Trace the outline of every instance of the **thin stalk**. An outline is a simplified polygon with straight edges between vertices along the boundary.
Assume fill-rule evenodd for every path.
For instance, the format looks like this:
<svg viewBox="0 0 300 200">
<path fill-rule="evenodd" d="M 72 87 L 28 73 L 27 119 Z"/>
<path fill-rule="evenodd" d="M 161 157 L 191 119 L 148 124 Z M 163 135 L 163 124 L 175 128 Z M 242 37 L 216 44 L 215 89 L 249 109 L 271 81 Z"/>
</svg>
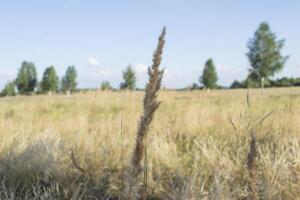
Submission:
<svg viewBox="0 0 300 200">
<path fill-rule="evenodd" d="M 121 144 L 121 173 L 122 181 L 121 196 L 121 200 L 123 200 L 124 196 L 123 192 L 124 190 L 124 156 L 123 141 L 123 116 L 121 112 L 120 130 L 120 138 L 121 136 L 120 141 L 121 139 L 120 143 L 121 142 L 120 146 Z"/>
<path fill-rule="evenodd" d="M 164 46 L 165 42 L 165 38 L 166 28 L 164 27 L 161 34 L 159 38 L 158 45 L 154 53 L 152 61 L 153 62 L 152 66 L 148 68 L 148 72 L 149 78 L 145 91 L 145 95 L 143 101 L 143 114 L 141 115 L 136 136 L 136 141 L 132 156 L 129 174 L 128 181 L 126 185 L 127 188 L 125 190 L 127 199 L 129 200 L 138 198 L 139 182 L 139 177 L 143 170 L 144 171 L 144 188 L 146 188 L 145 182 L 147 179 L 147 170 L 143 169 L 142 162 L 144 156 L 145 161 L 144 165 L 147 164 L 147 157 L 146 148 L 147 150 L 146 139 L 147 134 L 149 131 L 149 127 L 153 119 L 155 111 L 156 111 L 161 103 L 157 100 L 158 92 L 161 86 L 161 82 L 163 75 L 163 70 L 159 69 L 160 64 Z M 146 189 L 143 190 L 146 191 Z"/>
<path fill-rule="evenodd" d="M 143 190 L 144 188 L 143 193 L 143 200 L 146 200 L 147 198 L 147 190 L 148 174 L 148 169 L 147 154 L 147 134 L 145 137 L 145 146 L 144 161 L 144 178 L 143 183 L 144 187 Z"/>
</svg>

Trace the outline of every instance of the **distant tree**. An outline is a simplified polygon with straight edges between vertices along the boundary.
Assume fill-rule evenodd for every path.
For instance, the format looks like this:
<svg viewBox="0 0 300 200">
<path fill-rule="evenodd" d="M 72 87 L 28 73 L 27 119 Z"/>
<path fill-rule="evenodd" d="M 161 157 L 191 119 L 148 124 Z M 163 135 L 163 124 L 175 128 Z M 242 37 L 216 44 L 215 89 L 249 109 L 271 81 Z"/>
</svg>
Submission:
<svg viewBox="0 0 300 200">
<path fill-rule="evenodd" d="M 36 94 L 40 94 L 44 93 L 43 89 L 42 88 L 41 81 L 38 81 L 36 84 L 36 88 L 35 92 Z"/>
<path fill-rule="evenodd" d="M 249 51 L 247 55 L 251 65 L 251 67 L 249 70 L 252 79 L 260 83 L 261 87 L 263 88 L 265 84 L 265 79 L 273 75 L 281 70 L 286 62 L 289 56 L 281 56 L 281 50 L 284 45 L 284 40 L 276 40 L 276 36 L 275 33 L 271 32 L 270 28 L 268 24 L 264 22 L 260 24 L 259 28 L 256 31 L 253 38 L 249 41 L 248 45 Z"/>
<path fill-rule="evenodd" d="M 294 86 L 296 83 L 296 79 L 292 78 L 285 77 L 271 81 L 272 86 L 275 87 L 287 87 Z"/>
<path fill-rule="evenodd" d="M 191 87 L 189 88 L 192 90 L 196 90 L 200 89 L 200 87 L 197 83 L 193 83 Z"/>
<path fill-rule="evenodd" d="M 300 86 L 300 78 L 295 78 L 293 81 L 293 86 Z"/>
<path fill-rule="evenodd" d="M 42 80 L 40 84 L 41 88 L 43 92 L 47 92 L 51 93 L 52 92 L 56 92 L 58 88 L 59 82 L 59 77 L 57 75 L 55 68 L 52 66 L 49 67 L 45 69 Z"/>
<path fill-rule="evenodd" d="M 76 83 L 77 76 L 77 72 L 74 66 L 69 66 L 66 71 L 66 73 L 64 77 L 62 79 L 62 90 L 67 92 L 68 96 L 72 91 L 75 91 L 77 86 L 77 81 Z"/>
<path fill-rule="evenodd" d="M 5 88 L 1 91 L 0 96 L 14 96 L 16 95 L 15 86 L 14 82 L 9 82 L 3 87 Z"/>
<path fill-rule="evenodd" d="M 277 79 L 278 86 L 283 87 L 288 87 L 293 86 L 293 78 L 284 77 L 282 78 L 278 80 Z"/>
<path fill-rule="evenodd" d="M 237 80 L 236 80 L 231 84 L 230 88 L 232 89 L 243 88 L 243 87 L 242 83 Z"/>
<path fill-rule="evenodd" d="M 120 87 L 121 89 L 125 89 L 134 90 L 136 86 L 136 78 L 135 73 L 130 65 L 129 65 L 125 71 L 123 72 L 123 76 L 124 82 L 121 83 Z"/>
<path fill-rule="evenodd" d="M 210 59 L 206 61 L 202 76 L 201 76 L 199 80 L 203 85 L 204 87 L 209 89 L 213 89 L 217 88 L 217 81 L 218 79 L 216 71 L 215 66 L 212 59 Z"/>
<path fill-rule="evenodd" d="M 246 88 L 255 88 L 259 87 L 259 81 L 258 81 L 259 79 L 256 74 L 252 73 L 248 74 L 248 75 L 244 81 L 244 84 Z"/>
<path fill-rule="evenodd" d="M 27 94 L 33 92 L 36 86 L 37 80 L 37 76 L 36 69 L 34 63 L 25 61 L 21 63 L 21 68 L 20 68 L 15 82 L 18 90 L 20 94 Z"/>
<path fill-rule="evenodd" d="M 113 88 L 109 85 L 111 84 L 107 81 L 103 81 L 105 82 L 102 82 L 100 87 L 102 91 L 103 90 L 110 90 Z"/>
</svg>

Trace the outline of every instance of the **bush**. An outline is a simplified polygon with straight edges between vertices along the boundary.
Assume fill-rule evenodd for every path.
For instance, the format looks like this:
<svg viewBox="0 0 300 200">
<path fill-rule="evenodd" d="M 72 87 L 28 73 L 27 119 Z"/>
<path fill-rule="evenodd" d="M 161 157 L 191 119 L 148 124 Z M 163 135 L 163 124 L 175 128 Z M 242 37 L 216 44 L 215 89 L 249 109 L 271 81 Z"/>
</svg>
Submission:
<svg viewBox="0 0 300 200">
<path fill-rule="evenodd" d="M 242 88 L 244 87 L 242 83 L 237 80 L 235 80 L 231 85 L 230 87 L 231 89 Z"/>
<path fill-rule="evenodd" d="M 10 83 L 7 83 L 2 91 L 1 90 L 0 96 L 15 96 L 16 94 L 15 88 L 15 84 L 12 82 L 8 82 Z"/>
<path fill-rule="evenodd" d="M 111 90 L 112 88 L 109 82 L 108 81 L 104 81 L 103 83 L 102 81 L 100 88 L 102 91 L 107 90 Z"/>
</svg>

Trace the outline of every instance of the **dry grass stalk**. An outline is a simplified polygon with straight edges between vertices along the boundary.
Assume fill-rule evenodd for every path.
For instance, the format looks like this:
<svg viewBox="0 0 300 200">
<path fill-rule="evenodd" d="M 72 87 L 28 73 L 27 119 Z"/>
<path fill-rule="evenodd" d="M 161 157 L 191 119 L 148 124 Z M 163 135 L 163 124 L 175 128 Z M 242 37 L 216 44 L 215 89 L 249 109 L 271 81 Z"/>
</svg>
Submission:
<svg viewBox="0 0 300 200">
<path fill-rule="evenodd" d="M 262 125 L 263 122 L 269 117 L 270 117 L 273 112 L 273 111 L 268 112 L 263 118 L 260 119 L 255 122 L 255 126 L 253 127 L 249 130 L 250 136 L 250 145 L 248 154 L 247 159 L 247 165 L 249 177 L 249 190 L 250 192 L 249 197 L 251 200 L 255 200 L 259 199 L 258 183 L 259 173 L 258 175 L 258 170 L 256 165 L 258 152 L 257 151 L 257 142 L 258 140 L 256 134 L 256 130 L 255 132 L 256 127 Z M 249 90 L 247 90 L 247 106 L 249 111 L 251 109 L 251 105 L 250 98 Z M 251 125 L 251 123 L 249 123 L 249 128 Z"/>
<path fill-rule="evenodd" d="M 247 106 L 249 110 L 251 107 L 250 96 L 249 89 L 247 89 Z"/>
<path fill-rule="evenodd" d="M 160 104 L 157 100 L 157 94 L 161 86 L 161 82 L 163 75 L 163 70 L 160 70 L 159 68 L 161 61 L 161 57 L 163 52 L 163 48 L 165 43 L 165 38 L 166 28 L 164 27 L 160 36 L 159 39 L 157 48 L 154 53 L 153 58 L 153 62 L 152 66 L 148 68 L 148 72 L 149 78 L 148 82 L 146 86 L 144 99 L 143 102 L 143 113 L 140 119 L 139 123 L 136 137 L 136 141 L 132 157 L 129 175 L 129 181 L 125 190 L 127 199 L 137 199 L 138 179 L 139 176 L 143 170 L 142 164 L 142 160 L 145 155 L 146 149 L 147 148 L 145 144 L 146 137 L 148 132 L 150 123 L 153 119 L 154 114 Z M 145 172 L 144 183 L 146 179 L 147 180 Z"/>
<path fill-rule="evenodd" d="M 121 147 L 121 173 L 122 181 L 121 185 L 122 183 L 121 194 L 121 200 L 123 200 L 124 194 L 123 196 L 124 186 L 124 156 L 123 141 L 123 115 L 121 112 L 121 122 L 120 127 L 121 145 L 120 143 Z"/>
<path fill-rule="evenodd" d="M 255 133 L 252 132 L 251 135 L 250 148 L 248 154 L 247 161 L 248 173 L 249 171 L 250 185 L 249 187 L 250 191 L 250 198 L 251 200 L 255 200 L 259 199 L 259 197 L 257 189 L 257 173 L 256 166 L 257 148 L 257 142 L 256 138 Z"/>
<path fill-rule="evenodd" d="M 254 129 L 250 129 L 249 131 L 250 135 L 250 142 L 249 149 L 247 157 L 247 166 L 249 177 L 249 190 L 250 192 L 249 197 L 251 200 L 255 200 L 259 199 L 257 188 L 257 172 L 256 168 L 257 150 L 257 141 L 255 131 Z M 248 88 L 247 93 L 247 111 L 250 112 L 249 114 L 251 114 L 250 109 L 251 109 L 251 104 L 249 90 Z M 251 124 L 251 122 L 249 122 L 248 126 L 248 130 L 250 128 Z"/>
<path fill-rule="evenodd" d="M 86 171 L 88 170 L 83 169 L 76 160 L 73 149 L 71 149 L 70 152 L 70 158 L 75 168 L 80 172 L 84 174 L 90 174 Z"/>
</svg>

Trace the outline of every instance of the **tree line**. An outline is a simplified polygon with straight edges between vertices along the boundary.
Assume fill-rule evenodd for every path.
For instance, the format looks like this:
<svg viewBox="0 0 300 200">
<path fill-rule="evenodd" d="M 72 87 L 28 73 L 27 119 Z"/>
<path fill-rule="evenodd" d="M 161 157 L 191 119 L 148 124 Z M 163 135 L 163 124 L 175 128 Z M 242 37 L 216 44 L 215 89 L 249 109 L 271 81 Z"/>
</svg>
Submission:
<svg viewBox="0 0 300 200">
<path fill-rule="evenodd" d="M 295 86 L 300 86 L 300 78 L 289 78 L 285 77 L 280 79 L 273 80 L 274 75 L 282 70 L 289 56 L 283 56 L 281 51 L 285 43 L 285 39 L 278 39 L 275 33 L 271 31 L 269 24 L 263 21 L 259 26 L 254 35 L 249 41 L 247 46 L 249 50 L 246 55 L 248 58 L 250 65 L 247 77 L 241 81 L 236 80 L 231 84 L 230 88 L 280 87 Z M 46 69 L 43 74 L 42 80 L 38 84 L 36 69 L 34 63 L 25 61 L 21 65 L 17 77 L 14 81 L 7 83 L 1 93 L 2 96 L 15 95 L 17 90 L 19 94 L 30 94 L 34 92 L 39 93 L 49 93 L 49 94 L 60 91 L 63 91 L 69 94 L 77 89 L 77 72 L 74 66 L 69 66 L 65 74 L 60 81 L 55 69 L 52 65 Z M 194 83 L 190 89 L 212 89 L 225 88 L 217 84 L 218 77 L 215 65 L 213 59 L 209 58 L 205 63 L 202 74 L 199 79 L 200 84 Z M 123 72 L 123 81 L 120 85 L 120 89 L 125 89 L 132 90 L 136 89 L 136 76 L 134 71 L 130 65 Z M 113 89 L 108 81 L 101 82 L 100 88 L 103 90 Z"/>
<path fill-rule="evenodd" d="M 17 94 L 17 93 L 21 95 L 26 95 L 34 93 L 46 93 L 51 94 L 59 91 L 63 91 L 69 94 L 76 90 L 77 84 L 77 72 L 74 66 L 69 66 L 67 69 L 65 74 L 60 81 L 55 69 L 54 66 L 49 66 L 51 67 L 46 68 L 43 74 L 42 80 L 39 83 L 37 79 L 37 74 L 35 64 L 31 62 L 24 61 L 22 63 L 15 80 L 7 83 L 1 93 L 1 96 L 13 96 Z"/>
<path fill-rule="evenodd" d="M 36 68 L 34 62 L 23 61 L 17 75 L 16 79 L 6 84 L 0 94 L 0 96 L 15 96 L 16 94 L 25 95 L 29 95 L 35 93 L 40 94 L 44 93 L 51 94 L 59 92 L 64 92 L 68 95 L 77 90 L 77 72 L 75 66 L 69 66 L 61 80 L 59 78 L 56 71 L 54 66 L 47 67 L 43 74 L 42 80 L 38 83 Z M 123 77 L 124 81 L 120 85 L 120 89 L 132 90 L 136 89 L 136 76 L 134 71 L 130 65 L 123 72 Z M 101 90 L 112 90 L 112 87 L 108 81 L 103 81 L 100 86 Z"/>
</svg>

